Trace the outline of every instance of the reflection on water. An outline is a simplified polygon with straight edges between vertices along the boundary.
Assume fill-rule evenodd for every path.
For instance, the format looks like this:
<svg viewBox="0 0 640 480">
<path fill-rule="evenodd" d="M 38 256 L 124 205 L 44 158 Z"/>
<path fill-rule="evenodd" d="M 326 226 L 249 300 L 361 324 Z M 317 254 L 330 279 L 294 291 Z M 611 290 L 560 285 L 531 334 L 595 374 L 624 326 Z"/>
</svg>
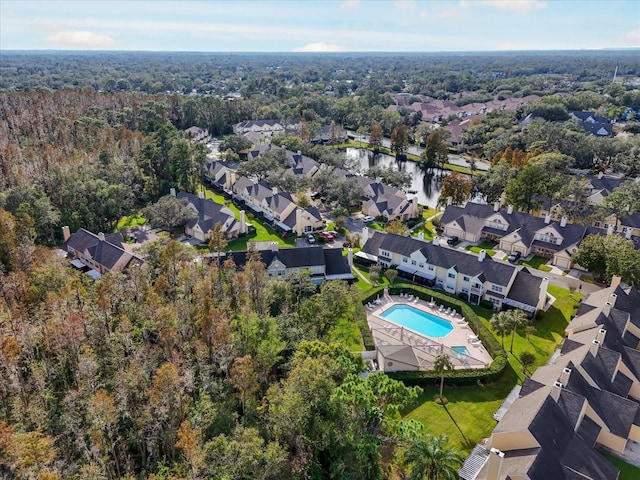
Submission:
<svg viewBox="0 0 640 480">
<path fill-rule="evenodd" d="M 386 168 L 390 166 L 409 173 L 412 179 L 411 186 L 407 189 L 409 197 L 417 196 L 419 204 L 434 207 L 436 206 L 438 201 L 443 179 L 442 173 L 446 176 L 450 171 L 442 171 L 436 169 L 432 170 L 423 168 L 421 164 L 411 161 L 398 161 L 395 157 L 380 153 L 375 155 L 371 152 L 365 149 L 353 148 L 347 148 L 346 151 L 347 158 L 356 160 L 360 173 L 375 166 Z"/>
</svg>

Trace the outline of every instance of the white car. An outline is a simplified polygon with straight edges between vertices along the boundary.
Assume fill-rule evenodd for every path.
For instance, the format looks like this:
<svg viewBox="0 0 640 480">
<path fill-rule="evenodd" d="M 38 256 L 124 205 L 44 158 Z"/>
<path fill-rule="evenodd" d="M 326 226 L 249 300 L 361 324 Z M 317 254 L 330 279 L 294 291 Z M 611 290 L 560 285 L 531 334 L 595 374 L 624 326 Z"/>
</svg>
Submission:
<svg viewBox="0 0 640 480">
<path fill-rule="evenodd" d="M 363 217 L 363 222 L 368 223 L 372 222 L 376 219 L 373 217 L 368 215 Z"/>
</svg>

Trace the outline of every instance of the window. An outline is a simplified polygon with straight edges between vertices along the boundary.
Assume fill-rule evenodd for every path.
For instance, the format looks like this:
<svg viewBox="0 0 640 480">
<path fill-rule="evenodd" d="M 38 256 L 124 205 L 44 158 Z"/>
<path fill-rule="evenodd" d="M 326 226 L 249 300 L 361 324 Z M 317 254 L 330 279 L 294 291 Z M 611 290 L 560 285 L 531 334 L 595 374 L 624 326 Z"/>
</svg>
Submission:
<svg viewBox="0 0 640 480">
<path fill-rule="evenodd" d="M 429 265 L 428 268 L 429 271 L 433 271 L 434 270 L 434 266 L 433 265 Z"/>
<path fill-rule="evenodd" d="M 454 279 L 457 276 L 453 273 L 448 273 L 448 278 Z"/>
<path fill-rule="evenodd" d="M 407 257 L 403 257 L 402 259 L 403 263 L 407 263 L 408 260 Z"/>
<path fill-rule="evenodd" d="M 470 278 L 467 276 L 463 276 L 463 281 L 465 282 L 469 282 Z"/>
<path fill-rule="evenodd" d="M 390 258 L 391 256 L 390 252 L 383 250 L 380 251 L 380 256 L 381 256 L 385 257 Z"/>
<path fill-rule="evenodd" d="M 502 293 L 503 289 L 503 287 L 498 285 L 492 285 L 491 288 L 491 290 L 498 293 Z"/>
<path fill-rule="evenodd" d="M 416 260 L 412 260 L 411 264 L 414 265 L 418 264 L 417 263 Z"/>
<path fill-rule="evenodd" d="M 420 263 L 418 264 L 419 268 L 424 268 L 424 263 Z"/>
</svg>

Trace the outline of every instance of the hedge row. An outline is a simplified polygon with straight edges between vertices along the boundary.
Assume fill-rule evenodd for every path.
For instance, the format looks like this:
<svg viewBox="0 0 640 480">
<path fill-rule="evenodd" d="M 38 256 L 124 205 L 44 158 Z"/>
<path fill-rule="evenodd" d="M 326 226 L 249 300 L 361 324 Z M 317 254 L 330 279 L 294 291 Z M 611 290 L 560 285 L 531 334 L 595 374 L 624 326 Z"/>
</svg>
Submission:
<svg viewBox="0 0 640 480">
<path fill-rule="evenodd" d="M 473 310 L 465 302 L 454 297 L 449 296 L 443 292 L 409 284 L 402 284 L 395 286 L 388 286 L 389 294 L 396 295 L 402 293 L 415 295 L 426 301 L 433 299 L 437 303 L 456 310 L 464 316 L 472 330 L 482 342 L 484 346 L 494 360 L 488 368 L 478 369 L 453 370 L 444 373 L 448 384 L 465 385 L 475 384 L 479 382 L 488 383 L 496 380 L 503 372 L 508 362 L 507 354 L 500 343 L 485 325 L 479 319 Z M 437 384 L 441 377 L 432 371 L 406 371 L 404 372 L 389 372 L 388 375 L 409 385 L 424 385 Z M 364 304 L 373 300 L 383 293 L 384 287 L 379 287 L 366 291 L 362 299 Z M 367 326 L 368 336 L 373 344 L 371 333 Z M 368 350 L 374 348 L 368 346 L 365 340 Z"/>
</svg>

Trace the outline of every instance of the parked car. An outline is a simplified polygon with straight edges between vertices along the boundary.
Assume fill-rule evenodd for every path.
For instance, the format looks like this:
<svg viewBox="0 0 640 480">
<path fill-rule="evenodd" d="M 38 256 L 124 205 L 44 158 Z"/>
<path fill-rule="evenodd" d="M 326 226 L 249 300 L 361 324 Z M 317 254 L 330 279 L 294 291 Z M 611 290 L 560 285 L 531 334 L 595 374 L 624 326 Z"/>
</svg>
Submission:
<svg viewBox="0 0 640 480">
<path fill-rule="evenodd" d="M 459 240 L 459 237 L 457 236 L 452 236 L 447 238 L 447 244 L 451 246 L 456 244 Z"/>
<path fill-rule="evenodd" d="M 324 231 L 319 233 L 319 235 L 320 235 L 327 239 L 327 241 L 333 241 L 335 238 L 335 236 L 329 232 Z"/>
<path fill-rule="evenodd" d="M 514 263 L 518 261 L 521 257 L 521 252 L 516 251 L 514 252 L 513 252 L 509 255 L 508 260 L 509 262 Z"/>
<path fill-rule="evenodd" d="M 308 243 L 313 244 L 316 242 L 315 236 L 313 234 L 309 234 L 307 237 L 307 239 Z"/>
<path fill-rule="evenodd" d="M 372 222 L 376 219 L 373 217 L 368 215 L 363 217 L 363 222 L 368 223 Z"/>
</svg>

